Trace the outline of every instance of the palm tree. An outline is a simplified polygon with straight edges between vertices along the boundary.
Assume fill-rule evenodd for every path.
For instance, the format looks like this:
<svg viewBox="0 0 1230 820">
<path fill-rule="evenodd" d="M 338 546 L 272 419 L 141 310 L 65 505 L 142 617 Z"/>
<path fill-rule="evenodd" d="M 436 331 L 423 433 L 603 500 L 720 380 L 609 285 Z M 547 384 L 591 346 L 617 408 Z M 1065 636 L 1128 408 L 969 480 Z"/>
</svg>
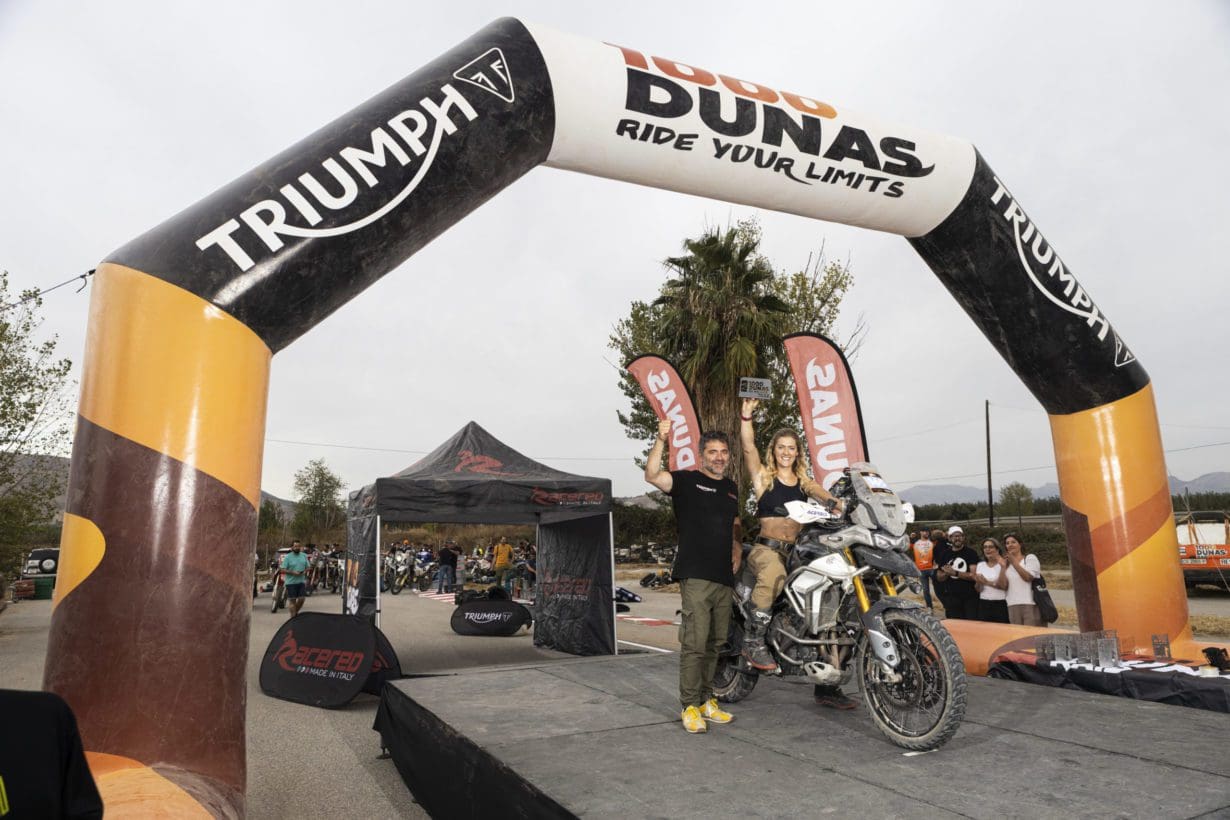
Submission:
<svg viewBox="0 0 1230 820">
<path fill-rule="evenodd" d="M 750 222 L 723 229 L 708 229 L 698 238 L 684 241 L 685 254 L 664 260 L 670 274 L 653 306 L 657 312 L 662 353 L 675 364 L 692 393 L 702 429 L 728 432 L 732 440 L 732 476 L 741 486 L 745 483 L 741 453 L 737 447 L 740 400 L 736 395 L 740 376 L 768 377 L 770 365 L 791 322 L 791 307 L 772 292 L 775 273 L 769 261 L 759 254 L 760 229 Z"/>
</svg>

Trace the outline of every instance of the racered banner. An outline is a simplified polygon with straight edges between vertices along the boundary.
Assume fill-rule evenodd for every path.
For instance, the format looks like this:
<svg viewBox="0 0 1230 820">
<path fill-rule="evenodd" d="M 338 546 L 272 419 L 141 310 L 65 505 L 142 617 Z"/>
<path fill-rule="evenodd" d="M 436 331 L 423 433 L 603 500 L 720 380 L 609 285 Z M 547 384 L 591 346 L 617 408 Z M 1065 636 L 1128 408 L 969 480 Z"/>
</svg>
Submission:
<svg viewBox="0 0 1230 820">
<path fill-rule="evenodd" d="M 346 704 L 362 690 L 372 670 L 376 646 L 376 628 L 364 617 L 304 612 L 286 622 L 275 634 L 266 650 L 260 667 L 259 682 L 263 692 L 277 698 L 319 707 L 334 708 Z"/>
<path fill-rule="evenodd" d="M 637 381 L 659 420 L 670 419 L 672 423 L 672 432 L 669 442 L 669 469 L 673 471 L 698 468 L 699 442 L 701 431 L 700 426 L 689 391 L 672 364 L 660 356 L 647 354 L 638 357 L 629 362 L 626 368 Z"/>
<path fill-rule="evenodd" d="M 795 384 L 813 475 L 827 490 L 841 475 L 843 469 L 851 464 L 869 460 L 858 397 L 846 358 L 838 346 L 830 340 L 818 334 L 798 333 L 787 337 L 783 340 Z"/>
</svg>

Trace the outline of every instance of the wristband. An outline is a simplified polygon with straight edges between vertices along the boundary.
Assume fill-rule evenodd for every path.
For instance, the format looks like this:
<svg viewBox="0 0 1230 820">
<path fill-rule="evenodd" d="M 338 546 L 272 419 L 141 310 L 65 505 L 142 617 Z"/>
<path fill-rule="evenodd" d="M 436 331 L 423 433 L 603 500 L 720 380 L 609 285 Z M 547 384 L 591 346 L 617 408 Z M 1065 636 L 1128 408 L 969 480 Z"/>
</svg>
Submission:
<svg viewBox="0 0 1230 820">
<path fill-rule="evenodd" d="M 742 421 L 752 421 L 754 417 L 748 416 L 743 416 L 741 415 L 740 417 Z"/>
</svg>

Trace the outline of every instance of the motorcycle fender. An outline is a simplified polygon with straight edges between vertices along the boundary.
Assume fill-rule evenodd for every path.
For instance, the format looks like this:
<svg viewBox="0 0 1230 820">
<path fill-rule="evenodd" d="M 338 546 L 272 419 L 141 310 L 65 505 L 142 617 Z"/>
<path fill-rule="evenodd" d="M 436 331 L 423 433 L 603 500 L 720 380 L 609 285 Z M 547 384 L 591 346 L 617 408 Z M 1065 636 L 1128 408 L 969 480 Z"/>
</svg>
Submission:
<svg viewBox="0 0 1230 820">
<path fill-rule="evenodd" d="M 896 669 L 899 663 L 898 651 L 894 641 L 888 636 L 882 615 L 884 611 L 891 609 L 902 609 L 921 608 L 921 604 L 895 596 L 879 599 L 860 617 L 870 646 L 877 658 L 891 669 Z"/>
</svg>

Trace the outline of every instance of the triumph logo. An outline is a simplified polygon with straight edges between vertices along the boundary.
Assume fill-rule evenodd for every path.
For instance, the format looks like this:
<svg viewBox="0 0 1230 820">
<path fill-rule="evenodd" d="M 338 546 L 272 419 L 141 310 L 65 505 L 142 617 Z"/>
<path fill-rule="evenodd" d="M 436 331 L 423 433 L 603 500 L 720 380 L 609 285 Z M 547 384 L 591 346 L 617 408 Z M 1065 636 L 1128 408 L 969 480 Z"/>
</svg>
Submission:
<svg viewBox="0 0 1230 820">
<path fill-rule="evenodd" d="M 499 48 L 492 48 L 475 60 L 453 73 L 454 78 L 473 85 L 491 93 L 508 103 L 515 102 L 515 95 L 509 71 L 502 52 Z"/>
<path fill-rule="evenodd" d="M 1090 328 L 1094 328 L 1098 339 L 1104 342 L 1109 332 L 1114 338 L 1114 365 L 1120 367 L 1135 361 L 1135 357 L 1118 336 L 1112 331 L 1109 323 L 1059 258 L 1053 249 L 1037 229 L 1000 180 L 995 178 L 996 189 L 991 198 L 992 204 L 1003 207 L 1002 216 L 1012 227 L 1017 254 L 1023 269 L 1038 291 L 1051 302 L 1067 312 L 1083 319 Z"/>
<path fill-rule="evenodd" d="M 465 620 L 477 623 L 482 623 L 505 622 L 510 620 L 512 616 L 512 612 L 480 612 L 468 611 L 463 613 Z"/>
<path fill-rule="evenodd" d="M 305 172 L 278 188 L 278 197 L 260 200 L 199 238 L 195 244 L 203 252 L 218 247 L 241 272 L 250 271 L 256 263 L 252 252 L 276 254 L 284 247 L 286 238 L 324 238 L 341 236 L 369 226 L 393 211 L 419 187 L 432 167 L 444 140 L 478 117 L 478 111 L 454 85 L 445 82 L 440 88 L 372 129 L 363 142 L 336 148 L 320 161 L 321 171 Z M 454 77 L 511 103 L 515 97 L 508 67 L 499 49 L 492 49 L 454 73 Z M 223 302 L 238 297 L 260 279 L 240 276 L 220 294 Z M 362 213 L 354 213 L 354 206 L 369 189 L 388 193 L 374 206 L 366 206 L 374 197 L 362 197 L 365 206 Z"/>
</svg>

